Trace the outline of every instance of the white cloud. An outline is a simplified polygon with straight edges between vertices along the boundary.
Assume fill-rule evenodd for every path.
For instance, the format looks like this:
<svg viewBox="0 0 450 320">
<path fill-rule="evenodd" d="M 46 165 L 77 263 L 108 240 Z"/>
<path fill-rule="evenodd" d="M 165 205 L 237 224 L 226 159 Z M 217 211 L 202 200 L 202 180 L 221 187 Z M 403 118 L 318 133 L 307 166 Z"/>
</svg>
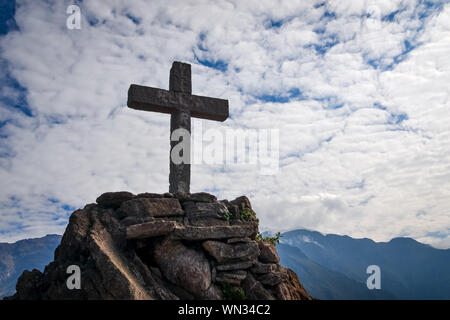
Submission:
<svg viewBox="0 0 450 320">
<path fill-rule="evenodd" d="M 192 63 L 194 93 L 230 99 L 232 118 L 222 124 L 204 121 L 203 128 L 278 128 L 280 132 L 280 170 L 276 176 L 262 176 L 247 166 L 192 166 L 192 191 L 213 190 L 220 197 L 249 196 L 261 219 L 262 228 L 283 231 L 300 227 L 384 241 L 396 236 L 410 236 L 432 243 L 446 243 L 428 234 L 435 231 L 447 235 L 450 227 L 449 141 L 450 5 L 424 18 L 418 16 L 426 9 L 417 1 L 330 1 L 320 7 L 320 1 L 280 1 L 275 8 L 273 1 L 244 2 L 156 1 L 117 2 L 111 1 L 87 1 L 82 6 L 82 30 L 68 30 L 65 26 L 65 3 L 60 1 L 21 1 L 15 17 L 20 31 L 10 33 L 0 40 L 1 56 L 7 63 L 12 75 L 27 91 L 27 101 L 35 117 L 29 118 L 5 108 L 0 108 L 0 119 L 15 119 L 1 129 L 9 134 L 4 144 L 15 156 L 0 158 L 0 242 L 64 231 L 68 216 L 62 205 L 78 208 L 103 192 L 117 190 L 164 192 L 168 189 L 168 152 L 169 116 L 126 109 L 126 92 L 131 83 L 167 88 L 170 65 L 174 59 Z M 260 96 L 289 96 L 290 89 L 297 89 L 301 96 L 285 103 L 263 101 Z M 195 62 L 195 57 L 213 62 L 221 61 L 228 66 L 223 73 Z M 3 97 L 17 95 L 9 86 L 1 91 Z M 415 47 L 406 55 L 406 41 Z M 136 26 L 127 14 L 141 20 Z M 392 19 L 381 19 L 398 10 Z"/>
</svg>

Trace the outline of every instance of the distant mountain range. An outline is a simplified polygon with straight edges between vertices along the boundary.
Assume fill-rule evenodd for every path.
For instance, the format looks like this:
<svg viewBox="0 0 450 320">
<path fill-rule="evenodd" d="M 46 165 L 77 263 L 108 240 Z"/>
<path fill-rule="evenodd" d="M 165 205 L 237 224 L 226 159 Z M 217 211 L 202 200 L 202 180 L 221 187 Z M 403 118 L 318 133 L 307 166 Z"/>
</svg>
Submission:
<svg viewBox="0 0 450 320">
<path fill-rule="evenodd" d="M 277 247 L 282 264 L 294 270 L 308 293 L 319 299 L 450 299 L 450 249 L 442 250 L 420 243 L 410 238 L 395 238 L 388 242 L 375 242 L 369 239 L 354 239 L 348 236 L 324 235 L 318 232 L 301 229 L 282 233 L 281 242 Z M 61 235 L 49 235 L 43 238 L 22 240 L 12 244 L 0 243 L 0 297 L 12 295 L 18 278 L 24 270 L 38 269 L 42 271 L 47 264 L 52 261 L 55 248 L 60 244 Z M 368 265 L 378 265 L 381 270 L 381 290 L 369 290 L 366 285 L 366 281 L 369 276 L 366 272 Z"/>
<path fill-rule="evenodd" d="M 17 280 L 24 270 L 38 269 L 43 272 L 44 267 L 53 260 L 54 251 L 61 241 L 61 235 L 48 235 L 42 238 L 21 240 L 15 243 L 0 243 L 0 299 L 5 296 L 9 296 L 15 293 L 15 288 Z"/>
<path fill-rule="evenodd" d="M 416 241 L 410 238 L 395 238 L 388 242 L 375 242 L 369 239 L 354 239 L 350 237 L 331 234 L 325 235 L 318 232 L 306 230 L 294 230 L 283 234 L 278 249 L 282 264 L 294 270 L 298 275 L 302 283 L 309 294 L 320 299 L 450 299 L 450 249 L 444 250 L 434 248 Z M 381 290 L 369 290 L 366 285 L 366 280 L 370 275 L 365 272 L 369 265 L 378 265 L 381 270 Z"/>
</svg>

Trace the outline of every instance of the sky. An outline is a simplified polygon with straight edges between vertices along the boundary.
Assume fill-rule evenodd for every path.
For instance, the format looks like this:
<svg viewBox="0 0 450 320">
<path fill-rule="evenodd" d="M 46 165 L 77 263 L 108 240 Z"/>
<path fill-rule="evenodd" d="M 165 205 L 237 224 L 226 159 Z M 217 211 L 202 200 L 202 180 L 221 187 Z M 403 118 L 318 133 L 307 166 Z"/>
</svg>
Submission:
<svg viewBox="0 0 450 320">
<path fill-rule="evenodd" d="M 62 234 L 73 211 L 93 202 L 102 192 L 126 190 L 135 193 L 168 191 L 169 115 L 136 111 L 126 107 L 128 86 L 132 83 L 167 89 L 170 66 L 174 60 L 192 64 L 193 94 L 229 99 L 230 118 L 223 123 L 193 119 L 193 127 L 228 129 L 279 129 L 279 171 L 273 175 L 262 175 L 257 168 L 246 165 L 192 165 L 191 192 L 211 192 L 221 199 L 232 199 L 241 195 L 248 195 L 260 220 L 260 229 L 276 232 L 302 228 L 386 242 L 395 237 L 410 237 L 438 248 L 450 248 L 450 4 L 446 1 L 411 0 L 249 1 L 155 1 L 86 0 L 82 1 L 32 0 L 0 0 L 0 243 L 55 233 Z M 73 4 L 80 6 L 81 29 L 67 29 L 67 7 Z"/>
</svg>

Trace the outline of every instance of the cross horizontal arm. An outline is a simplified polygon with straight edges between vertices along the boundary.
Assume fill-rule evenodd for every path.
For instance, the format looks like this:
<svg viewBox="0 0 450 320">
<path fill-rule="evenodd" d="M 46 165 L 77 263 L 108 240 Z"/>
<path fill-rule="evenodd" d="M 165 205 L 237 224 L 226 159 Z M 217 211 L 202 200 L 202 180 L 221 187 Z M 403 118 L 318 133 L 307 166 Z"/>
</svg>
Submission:
<svg viewBox="0 0 450 320">
<path fill-rule="evenodd" d="M 229 112 L 228 100 L 193 95 L 149 87 L 132 84 L 129 89 L 128 94 L 128 107 L 139 110 L 158 112 L 172 114 L 180 107 L 189 107 L 192 117 L 218 121 L 224 121 L 228 118 Z"/>
</svg>

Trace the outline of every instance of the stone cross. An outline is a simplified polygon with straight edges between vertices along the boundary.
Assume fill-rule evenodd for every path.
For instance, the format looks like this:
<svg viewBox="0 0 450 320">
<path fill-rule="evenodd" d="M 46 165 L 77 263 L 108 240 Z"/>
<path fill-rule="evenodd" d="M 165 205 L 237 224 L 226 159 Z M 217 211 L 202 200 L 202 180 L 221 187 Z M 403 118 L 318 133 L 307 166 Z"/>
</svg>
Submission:
<svg viewBox="0 0 450 320">
<path fill-rule="evenodd" d="M 179 140 L 174 140 L 172 135 L 176 129 L 186 129 L 189 133 L 189 141 L 183 141 L 188 147 L 181 151 L 181 156 L 184 151 L 190 152 L 191 117 L 219 121 L 225 121 L 228 117 L 229 113 L 228 100 L 192 95 L 191 74 L 191 65 L 179 62 L 173 62 L 170 72 L 169 90 L 160 89 L 132 84 L 129 89 L 128 94 L 128 107 L 139 110 L 158 112 L 171 114 L 171 121 L 170 125 L 171 139 L 170 138 L 171 150 L 170 155 L 172 155 L 172 150 L 179 142 Z M 175 164 L 170 156 L 169 192 L 173 193 L 178 192 L 190 192 L 190 163 Z"/>
</svg>

